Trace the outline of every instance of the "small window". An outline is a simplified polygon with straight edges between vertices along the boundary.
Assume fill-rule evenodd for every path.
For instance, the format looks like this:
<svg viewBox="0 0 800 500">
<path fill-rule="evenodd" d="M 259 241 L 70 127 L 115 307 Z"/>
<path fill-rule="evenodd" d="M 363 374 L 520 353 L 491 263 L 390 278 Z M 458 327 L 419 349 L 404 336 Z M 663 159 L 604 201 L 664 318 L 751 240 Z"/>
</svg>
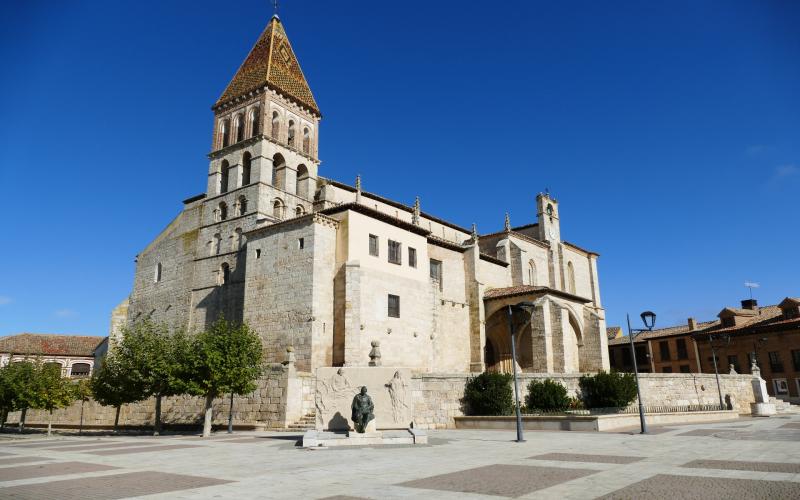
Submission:
<svg viewBox="0 0 800 500">
<path fill-rule="evenodd" d="M 219 213 L 219 220 L 222 221 L 226 220 L 228 215 L 227 210 L 227 204 L 223 202 L 219 204 L 219 209 L 218 207 Z"/>
<path fill-rule="evenodd" d="M 304 238 L 299 238 L 298 241 L 298 248 L 300 249 L 304 249 Z"/>
<path fill-rule="evenodd" d="M 239 198 L 238 202 L 239 208 L 238 207 L 239 213 L 238 215 L 245 215 L 248 207 L 247 200 L 244 196 L 243 196 Z"/>
<path fill-rule="evenodd" d="M 392 240 L 388 240 L 388 261 L 394 264 L 398 264 L 398 265 L 402 263 L 401 252 L 401 243 Z"/>
<path fill-rule="evenodd" d="M 774 352 L 769 352 L 768 354 L 769 358 L 770 368 L 773 373 L 781 373 L 785 370 L 781 361 L 779 352 Z"/>
<path fill-rule="evenodd" d="M 89 376 L 90 372 L 90 365 L 87 363 L 76 363 L 71 366 L 71 376 L 76 377 L 85 377 Z"/>
<path fill-rule="evenodd" d="M 800 371 L 800 350 L 792 350 L 791 352 L 793 363 L 793 364 L 795 371 Z"/>
<path fill-rule="evenodd" d="M 247 152 L 243 154 L 242 163 L 242 180 L 241 185 L 244 186 L 251 184 L 252 160 L 251 153 Z"/>
<path fill-rule="evenodd" d="M 260 259 L 261 255 L 261 249 L 256 249 L 255 251 L 256 259 Z"/>
<path fill-rule="evenodd" d="M 440 282 L 442 281 L 442 262 L 434 259 L 430 259 L 430 278 L 435 281 Z"/>
<path fill-rule="evenodd" d="M 241 142 L 244 138 L 244 120 L 242 114 L 236 116 L 235 122 L 236 142 Z"/>
<path fill-rule="evenodd" d="M 290 120 L 288 124 L 288 138 L 287 142 L 289 146 L 295 146 L 295 125 L 294 121 Z"/>
<path fill-rule="evenodd" d="M 668 361 L 671 359 L 669 346 L 668 341 L 661 341 L 660 340 L 659 345 L 661 360 L 664 361 Z"/>
<path fill-rule="evenodd" d="M 220 168 L 220 173 L 219 192 L 220 194 L 225 193 L 229 190 L 229 178 L 228 180 L 229 172 L 229 163 L 226 161 L 222 161 Z"/>
<path fill-rule="evenodd" d="M 663 367 L 662 369 L 662 373 L 672 373 L 673 371 L 671 367 Z"/>
<path fill-rule="evenodd" d="M 254 137 L 260 134 L 260 108 L 256 107 L 251 111 L 250 115 L 251 137 Z"/>
<path fill-rule="evenodd" d="M 274 140 L 278 140 L 279 137 L 280 125 L 279 115 L 277 111 L 273 111 L 272 115 L 271 130 L 271 134 Z"/>
<path fill-rule="evenodd" d="M 676 342 L 677 352 L 677 356 L 679 360 L 683 360 L 688 359 L 688 354 L 687 347 L 685 339 L 677 339 Z"/>
<path fill-rule="evenodd" d="M 157 283 L 161 281 L 162 277 L 162 265 L 160 262 L 156 264 L 154 275 L 154 282 L 156 282 Z"/>
<path fill-rule="evenodd" d="M 400 316 L 400 298 L 399 296 L 388 294 L 388 317 L 399 318 Z"/>
<path fill-rule="evenodd" d="M 369 254 L 372 256 L 379 256 L 379 241 L 378 236 L 370 234 L 369 237 Z"/>
<path fill-rule="evenodd" d="M 409 266 L 413 268 L 417 268 L 417 253 L 415 248 L 409 247 L 408 250 L 408 258 Z"/>
<path fill-rule="evenodd" d="M 300 205 L 298 205 L 295 210 L 295 216 L 298 217 L 302 216 L 305 212 L 303 207 Z"/>
<path fill-rule="evenodd" d="M 680 365 L 680 367 L 679 368 L 681 373 L 690 373 L 690 366 L 688 365 Z"/>
<path fill-rule="evenodd" d="M 273 216 L 278 219 L 283 219 L 284 211 L 284 207 L 283 203 L 280 199 L 276 199 L 273 204 Z"/>
<path fill-rule="evenodd" d="M 230 268 L 228 264 L 226 263 L 222 263 L 220 271 L 221 271 L 220 276 L 220 284 L 222 285 L 226 285 L 230 283 Z"/>
</svg>

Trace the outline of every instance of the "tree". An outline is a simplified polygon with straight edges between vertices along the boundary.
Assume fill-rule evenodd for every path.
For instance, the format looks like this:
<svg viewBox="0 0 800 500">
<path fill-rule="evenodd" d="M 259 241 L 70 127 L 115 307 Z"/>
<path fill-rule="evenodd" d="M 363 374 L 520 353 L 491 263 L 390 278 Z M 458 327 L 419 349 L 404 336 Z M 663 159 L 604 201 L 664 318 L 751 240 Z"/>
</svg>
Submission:
<svg viewBox="0 0 800 500">
<path fill-rule="evenodd" d="M 636 382 L 633 374 L 628 373 L 622 374 L 615 372 L 607 373 L 602 371 L 592 376 L 582 376 L 579 381 L 582 398 L 587 408 L 625 408 L 637 398 Z"/>
<path fill-rule="evenodd" d="M 10 370 L 9 365 L 0 368 L 0 431 L 4 428 L 8 413 L 14 410 L 14 394 L 9 380 Z"/>
<path fill-rule="evenodd" d="M 214 399 L 228 393 L 240 395 L 249 393 L 257 389 L 256 381 L 263 371 L 262 363 L 263 359 L 262 343 L 258 335 L 245 324 L 234 324 L 221 317 L 207 330 L 197 335 L 192 351 L 192 392 L 199 392 L 205 396 L 205 409 L 203 433 L 204 438 L 210 436 L 212 419 L 212 405 Z"/>
<path fill-rule="evenodd" d="M 526 397 L 526 405 L 529 411 L 533 410 L 556 411 L 562 411 L 569 407 L 570 401 L 567 390 L 561 383 L 548 378 L 542 381 L 536 380 L 532 380 L 528 386 L 528 393 Z"/>
<path fill-rule="evenodd" d="M 73 388 L 75 399 L 81 401 L 81 406 L 79 426 L 79 435 L 82 434 L 83 418 L 85 402 L 89 400 L 92 395 L 90 379 L 81 379 L 74 382 Z"/>
<path fill-rule="evenodd" d="M 467 380 L 463 400 L 470 415 L 493 416 L 510 415 L 515 409 L 511 386 L 512 374 L 484 372 Z"/>
<path fill-rule="evenodd" d="M 21 411 L 18 427 L 18 432 L 23 432 L 25 420 L 28 408 L 35 406 L 35 393 L 36 389 L 35 384 L 37 366 L 34 362 L 26 360 L 11 363 L 5 367 L 5 385 L 10 394 L 11 402 L 11 409 Z"/>
<path fill-rule="evenodd" d="M 70 379 L 62 376 L 60 365 L 46 364 L 38 364 L 33 372 L 34 378 L 33 382 L 34 388 L 32 401 L 30 405 L 31 408 L 44 409 L 49 412 L 49 418 L 47 431 L 47 435 L 51 437 L 52 429 L 52 425 L 53 411 L 58 408 L 63 408 L 69 406 L 76 399 L 76 393 L 73 385 Z"/>
<path fill-rule="evenodd" d="M 125 373 L 117 356 L 112 353 L 105 357 L 100 367 L 96 368 L 89 382 L 94 399 L 103 406 L 113 406 L 116 411 L 113 430 L 117 433 L 121 406 L 124 404 L 136 402 L 144 398 L 141 392 L 136 390 L 127 374 Z"/>
<path fill-rule="evenodd" d="M 161 414 L 162 398 L 186 393 L 189 389 L 187 385 L 186 358 L 189 352 L 189 340 L 185 332 L 178 330 L 171 333 L 166 325 L 147 320 L 143 320 L 124 330 L 122 340 L 115 350 L 132 396 L 138 400 L 150 397 L 155 397 L 155 412 L 154 435 L 159 435 L 162 429 Z"/>
</svg>

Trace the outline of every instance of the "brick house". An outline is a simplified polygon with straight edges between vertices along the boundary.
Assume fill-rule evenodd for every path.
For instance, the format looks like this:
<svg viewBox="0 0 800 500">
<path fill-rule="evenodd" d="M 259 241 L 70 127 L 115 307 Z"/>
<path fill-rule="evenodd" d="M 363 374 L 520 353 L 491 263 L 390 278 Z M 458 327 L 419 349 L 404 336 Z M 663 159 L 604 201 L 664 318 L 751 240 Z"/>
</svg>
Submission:
<svg viewBox="0 0 800 500">
<path fill-rule="evenodd" d="M 21 333 L 0 338 L 0 366 L 29 359 L 39 359 L 43 362 L 61 365 L 62 375 L 76 378 L 87 377 L 91 375 L 96 361 L 95 357 L 99 347 L 105 344 L 106 337 L 92 336 L 22 333 Z"/>
<path fill-rule="evenodd" d="M 752 299 L 742 301 L 742 308 L 724 308 L 718 315 L 718 319 L 700 323 L 691 318 L 685 324 L 641 333 L 635 341 L 638 371 L 660 373 L 714 373 L 714 359 L 712 353 L 712 342 L 716 353 L 717 370 L 721 373 L 729 373 L 731 369 L 738 373 L 751 373 L 750 365 L 755 360 L 760 368 L 762 377 L 766 380 L 770 395 L 794 402 L 800 401 L 800 299 L 788 297 L 779 304 L 761 307 Z M 612 369 L 620 371 L 633 371 L 629 340 L 626 336 L 609 339 L 609 359 Z"/>
</svg>

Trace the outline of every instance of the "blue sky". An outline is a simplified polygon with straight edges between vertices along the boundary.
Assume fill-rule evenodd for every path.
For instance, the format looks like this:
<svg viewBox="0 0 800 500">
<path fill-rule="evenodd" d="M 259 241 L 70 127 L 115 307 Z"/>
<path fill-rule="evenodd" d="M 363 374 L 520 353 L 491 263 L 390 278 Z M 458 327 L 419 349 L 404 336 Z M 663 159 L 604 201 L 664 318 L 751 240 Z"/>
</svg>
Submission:
<svg viewBox="0 0 800 500">
<path fill-rule="evenodd" d="M 420 195 L 424 210 L 467 227 L 475 221 L 482 233 L 500 229 L 507 210 L 516 226 L 535 219 L 535 194 L 548 188 L 560 202 L 563 238 L 599 253 L 601 294 L 610 325 L 623 323 L 625 313 L 656 310 L 660 327 L 684 321 L 689 316 L 707 319 L 746 296 L 745 279 L 762 283 L 755 295 L 763 305 L 800 294 L 800 201 L 800 3 L 789 1 L 616 2 L 613 10 L 604 2 L 325 1 L 283 0 L 280 15 L 324 116 L 320 136 L 321 174 L 350 182 L 361 172 L 365 189 L 411 204 Z M 131 291 L 135 255 L 181 210 L 181 200 L 204 191 L 214 103 L 271 16 L 271 1 L 244 0 L 225 3 L 193 0 L 180 2 L 32 1 L 6 3 L 0 33 L 2 112 L 0 135 L 3 200 L 0 294 L 0 335 L 23 331 L 106 335 L 111 309 Z"/>
</svg>

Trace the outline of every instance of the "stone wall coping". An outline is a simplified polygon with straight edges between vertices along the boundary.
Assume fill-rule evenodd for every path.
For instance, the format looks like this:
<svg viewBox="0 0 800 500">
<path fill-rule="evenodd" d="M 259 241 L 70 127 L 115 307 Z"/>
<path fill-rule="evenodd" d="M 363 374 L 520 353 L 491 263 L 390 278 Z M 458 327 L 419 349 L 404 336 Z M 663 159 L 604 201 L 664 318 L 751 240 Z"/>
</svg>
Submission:
<svg viewBox="0 0 800 500">
<path fill-rule="evenodd" d="M 534 421 L 538 420 L 542 420 L 546 421 L 551 420 L 562 421 L 560 420 L 579 421 L 606 420 L 609 419 L 628 418 L 632 416 L 638 416 L 638 413 L 618 413 L 614 414 L 582 415 L 521 415 L 522 420 Z M 672 415 L 730 415 L 736 413 L 736 410 L 718 410 L 714 411 L 673 412 L 659 412 L 657 413 L 645 412 L 647 416 Z M 517 418 L 514 416 L 453 416 L 454 420 L 459 421 L 471 420 L 482 421 L 513 421 Z"/>
<path fill-rule="evenodd" d="M 640 373 L 638 377 L 656 379 L 660 378 L 667 379 L 679 379 L 683 380 L 701 377 L 715 377 L 714 373 Z M 459 373 L 448 373 L 418 373 L 412 374 L 412 379 L 467 379 L 480 374 L 467 372 Z M 523 373 L 518 375 L 519 378 L 579 378 L 586 375 L 595 375 L 596 373 L 587 372 L 583 373 Z M 734 375 L 726 374 L 719 374 L 720 378 L 750 380 L 753 376 L 750 374 L 738 374 Z"/>
</svg>

